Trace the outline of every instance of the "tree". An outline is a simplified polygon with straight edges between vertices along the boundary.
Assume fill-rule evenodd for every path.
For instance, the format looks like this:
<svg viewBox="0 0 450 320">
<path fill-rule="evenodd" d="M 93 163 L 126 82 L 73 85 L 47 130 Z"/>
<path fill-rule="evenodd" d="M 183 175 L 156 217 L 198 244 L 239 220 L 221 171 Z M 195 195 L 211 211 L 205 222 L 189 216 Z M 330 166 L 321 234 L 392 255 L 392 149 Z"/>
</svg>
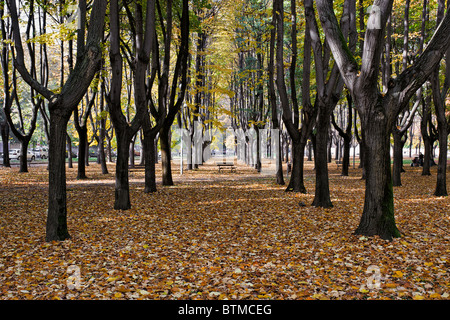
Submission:
<svg viewBox="0 0 450 320">
<path fill-rule="evenodd" d="M 118 0 L 113 0 L 110 4 L 110 59 L 112 75 L 111 78 L 110 91 L 107 95 L 107 99 L 109 107 L 110 116 L 116 132 L 117 148 L 116 174 L 115 187 L 115 198 L 114 209 L 119 210 L 127 210 L 131 208 L 131 204 L 129 190 L 128 166 L 129 154 L 129 149 L 131 141 L 136 134 L 142 124 L 142 120 L 145 114 L 146 105 L 139 102 L 136 103 L 136 114 L 132 120 L 128 121 L 122 111 L 121 98 L 123 67 L 123 58 L 120 52 L 120 12 Z M 142 60 L 142 62 L 148 61 L 149 57 L 149 46 L 151 46 L 153 34 L 147 34 L 146 42 L 147 46 L 145 46 L 139 49 L 145 51 L 139 52 L 138 63 Z M 148 54 L 141 55 L 145 52 Z M 143 84 L 145 87 L 145 79 Z M 147 24 L 148 28 L 151 25 Z M 141 72 L 141 67 L 138 71 Z"/>
<path fill-rule="evenodd" d="M 268 87 L 269 103 L 271 108 L 273 129 L 278 133 L 278 142 L 281 138 L 281 134 L 277 104 L 277 99 L 276 95 L 274 82 L 275 56 L 275 49 L 276 27 L 276 21 L 275 12 L 273 9 L 273 15 L 272 17 L 270 39 L 269 52 L 268 75 Z M 285 184 L 283 175 L 282 164 L 281 147 L 281 143 L 279 143 L 279 149 L 274 151 L 277 152 L 277 157 L 276 178 L 277 184 L 281 185 Z"/>
<path fill-rule="evenodd" d="M 444 82 L 441 86 L 440 73 L 440 65 L 436 66 L 431 77 L 432 96 L 436 112 L 438 134 L 439 148 L 439 157 L 436 183 L 435 196 L 447 196 L 446 176 L 447 164 L 448 137 L 450 125 L 446 117 L 447 95 L 450 88 L 450 50 L 449 46 L 446 46 L 445 57 Z M 438 6 L 437 23 L 439 24 L 444 19 L 445 4 L 445 0 L 438 0 Z"/>
<path fill-rule="evenodd" d="M 65 174 L 65 148 L 67 124 L 71 115 L 85 94 L 92 80 L 100 67 L 101 55 L 102 51 L 100 45 L 103 39 L 104 23 L 106 8 L 106 1 L 100 0 L 95 0 L 92 6 L 89 26 L 85 38 L 86 20 L 86 1 L 80 0 L 79 5 L 80 22 L 78 31 L 76 63 L 67 80 L 59 93 L 55 93 L 34 78 L 25 65 L 25 57 L 22 45 L 21 33 L 15 0 L 8 0 L 7 4 L 11 14 L 12 32 L 16 53 L 14 64 L 24 81 L 45 98 L 49 101 L 50 122 L 49 161 L 49 186 L 48 209 L 46 232 L 46 241 L 63 240 L 70 238 L 67 225 L 66 187 Z"/>
<path fill-rule="evenodd" d="M 158 72 L 158 113 L 153 115 L 159 123 L 161 117 L 163 117 L 163 123 L 159 133 L 160 140 L 162 167 L 162 181 L 163 185 L 168 186 L 173 185 L 171 165 L 171 151 L 170 136 L 171 128 L 177 114 L 180 110 L 184 99 L 187 83 L 187 68 L 189 41 L 189 22 L 186 10 L 188 4 L 188 0 L 182 0 L 183 8 L 183 13 L 181 19 L 181 29 L 180 45 L 178 49 L 175 67 L 173 74 L 171 86 L 169 88 L 169 74 L 171 51 L 171 42 L 173 31 L 173 0 L 168 0 L 164 26 L 162 12 L 157 1 L 158 14 L 161 24 L 164 45 L 162 63 L 157 58 L 156 65 Z M 156 112 L 156 107 L 150 109 Z M 162 49 L 158 45 L 156 50 Z"/>
<path fill-rule="evenodd" d="M 286 85 L 284 60 L 284 12 L 283 1 L 277 0 L 273 0 L 273 18 L 275 22 L 276 30 L 276 48 L 275 53 L 276 75 L 276 85 L 280 101 L 282 113 L 282 119 L 292 141 L 292 162 L 293 164 L 291 177 L 288 185 L 286 191 L 307 193 L 304 185 L 303 176 L 304 157 L 305 147 L 315 122 L 317 109 L 311 103 L 309 95 L 310 87 L 311 43 L 311 38 L 308 23 L 305 27 L 305 38 L 303 48 L 304 55 L 303 59 L 302 90 L 302 105 L 301 116 L 298 102 L 296 88 L 295 75 L 297 64 L 297 45 L 296 16 L 294 16 L 291 33 L 292 51 L 290 65 L 290 82 L 291 95 L 289 97 Z M 293 1 L 290 8 L 295 7 L 295 1 Z M 290 9 L 294 15 L 295 10 Z"/>
<path fill-rule="evenodd" d="M 353 113 L 353 106 L 351 94 L 347 94 L 346 97 L 348 106 L 347 111 L 347 124 L 344 131 L 336 122 L 334 114 L 332 112 L 331 118 L 332 124 L 335 129 L 338 133 L 344 140 L 344 147 L 342 161 L 342 176 L 348 176 L 348 171 L 350 163 L 350 145 L 352 137 Z"/>
<path fill-rule="evenodd" d="M 317 90 L 315 102 L 318 114 L 318 118 L 316 122 L 316 130 L 315 139 L 316 143 L 315 154 L 316 185 L 313 205 L 319 207 L 332 207 L 332 203 L 330 198 L 327 159 L 327 143 L 329 132 L 330 117 L 340 97 L 344 84 L 340 75 L 339 70 L 335 63 L 331 69 L 331 65 L 329 47 L 321 43 L 318 25 L 315 18 L 315 14 L 312 0 L 304 0 L 306 20 L 310 30 L 314 55 L 314 62 L 316 70 L 316 84 Z M 357 33 L 356 35 L 355 5 L 355 1 L 345 1 L 343 15 L 341 19 L 341 28 L 345 42 L 351 32 L 349 47 L 350 52 L 354 52 L 356 47 Z"/>
<path fill-rule="evenodd" d="M 383 42 L 387 21 L 392 9 L 393 0 L 387 1 L 376 0 L 373 5 L 364 41 L 364 46 L 361 64 L 358 63 L 348 48 L 337 21 L 331 1 L 323 0 L 317 0 L 317 5 L 321 21 L 327 40 L 345 83 L 352 95 L 359 112 L 363 129 L 366 133 L 366 190 L 364 207 L 360 223 L 355 233 L 368 236 L 377 235 L 384 239 L 390 240 L 394 237 L 399 237 L 400 233 L 395 223 L 389 140 L 393 124 L 399 113 L 408 105 L 409 100 L 428 78 L 439 63 L 450 44 L 450 15 L 446 15 L 424 52 L 417 58 L 414 64 L 400 74 L 397 78 L 389 80 L 387 92 L 383 93 L 378 89 L 379 71 L 382 47 L 378 44 Z"/>
<path fill-rule="evenodd" d="M 14 67 L 12 71 L 12 82 L 11 84 L 12 90 L 10 90 L 10 80 L 9 69 L 10 61 L 9 54 L 10 54 L 8 46 L 4 45 L 1 60 L 2 64 L 4 87 L 4 115 L 10 129 L 14 135 L 21 143 L 20 160 L 20 167 L 19 172 L 28 172 L 27 157 L 28 145 L 36 128 L 37 118 L 40 106 L 43 102 L 42 98 L 36 96 L 35 91 L 31 88 L 29 94 L 30 108 L 32 112 L 27 112 L 31 118 L 29 122 L 25 118 L 27 113 L 24 109 L 23 104 L 27 105 L 26 100 L 21 102 L 19 95 L 19 88 L 20 84 L 17 78 L 17 73 Z M 38 56 L 36 48 L 36 44 L 33 39 L 37 34 L 34 12 L 34 0 L 29 3 L 31 15 L 26 28 L 27 45 L 30 56 L 31 70 L 33 77 L 37 78 L 38 74 L 36 60 Z M 45 34 L 46 16 L 45 12 L 38 18 L 42 20 L 40 25 L 45 27 L 38 31 Z M 2 21 L 2 37 L 6 43 L 8 30 L 4 21 Z M 13 112 L 12 107 L 14 103 L 16 105 L 18 117 L 18 126 L 14 121 L 12 116 Z M 48 81 L 48 74 L 41 71 L 40 78 L 41 83 L 47 85 Z M 40 55 L 41 65 L 46 63 L 44 55 Z M 43 45 L 41 44 L 39 49 L 43 50 Z M 5 152 L 7 157 L 9 152 Z M 13 49 L 11 53 L 14 54 Z M 3 7 L 2 12 L 3 17 Z"/>
</svg>

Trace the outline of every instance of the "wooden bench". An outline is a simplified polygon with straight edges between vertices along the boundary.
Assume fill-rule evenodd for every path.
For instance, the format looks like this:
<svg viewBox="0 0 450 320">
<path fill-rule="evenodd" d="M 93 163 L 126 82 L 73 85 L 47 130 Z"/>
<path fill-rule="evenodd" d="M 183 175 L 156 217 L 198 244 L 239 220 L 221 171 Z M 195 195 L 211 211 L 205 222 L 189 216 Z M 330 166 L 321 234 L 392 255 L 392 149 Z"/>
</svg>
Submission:
<svg viewBox="0 0 450 320">
<path fill-rule="evenodd" d="M 228 163 L 225 162 L 221 163 L 216 163 L 219 168 L 219 173 L 224 169 L 229 168 L 231 172 L 236 172 L 236 165 L 235 167 L 234 163 Z"/>
<path fill-rule="evenodd" d="M 336 160 L 335 162 L 337 166 L 338 170 L 342 165 L 343 161 L 341 160 Z"/>
</svg>

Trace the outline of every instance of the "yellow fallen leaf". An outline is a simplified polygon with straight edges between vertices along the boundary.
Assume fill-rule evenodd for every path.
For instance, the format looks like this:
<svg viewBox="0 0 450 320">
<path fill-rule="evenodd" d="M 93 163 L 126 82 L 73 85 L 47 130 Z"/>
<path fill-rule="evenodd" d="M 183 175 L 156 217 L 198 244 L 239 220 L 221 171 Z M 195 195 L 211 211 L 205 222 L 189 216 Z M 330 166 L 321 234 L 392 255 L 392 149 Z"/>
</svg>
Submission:
<svg viewBox="0 0 450 320">
<path fill-rule="evenodd" d="M 441 295 L 438 293 L 434 293 L 430 295 L 430 298 L 441 298 Z"/>
<path fill-rule="evenodd" d="M 362 286 L 359 290 L 359 292 L 363 293 L 367 293 L 370 291 L 364 288 Z"/>
<path fill-rule="evenodd" d="M 413 298 L 413 300 L 423 300 L 424 298 L 424 296 L 420 295 L 415 295 Z"/>
<path fill-rule="evenodd" d="M 119 298 L 123 297 L 123 294 L 119 292 L 116 292 L 114 296 L 115 298 Z"/>
<path fill-rule="evenodd" d="M 398 278 L 403 277 L 403 273 L 400 271 L 395 271 L 395 274 L 392 276 Z"/>
<path fill-rule="evenodd" d="M 388 283 L 387 282 L 386 287 L 391 288 L 396 288 L 397 286 L 397 284 L 393 283 Z"/>
</svg>

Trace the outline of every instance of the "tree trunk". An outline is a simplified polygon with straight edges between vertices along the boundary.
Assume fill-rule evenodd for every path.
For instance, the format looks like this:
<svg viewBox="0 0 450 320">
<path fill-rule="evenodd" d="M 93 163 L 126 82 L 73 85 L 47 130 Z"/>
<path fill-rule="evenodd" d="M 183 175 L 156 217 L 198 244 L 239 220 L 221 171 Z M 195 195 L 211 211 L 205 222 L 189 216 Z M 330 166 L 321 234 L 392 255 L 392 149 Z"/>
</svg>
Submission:
<svg viewBox="0 0 450 320">
<path fill-rule="evenodd" d="M 122 131 L 116 129 L 117 149 L 116 173 L 115 188 L 115 198 L 114 209 L 119 210 L 127 210 L 131 208 L 129 185 L 128 173 L 129 169 L 128 167 L 130 140 L 126 133 L 120 132 Z"/>
<path fill-rule="evenodd" d="M 405 143 L 405 141 L 403 138 L 402 133 L 397 130 L 394 129 L 393 132 L 394 147 L 393 148 L 393 186 L 400 186 L 402 185 L 401 180 L 401 174 L 403 167 L 403 147 Z"/>
<path fill-rule="evenodd" d="M 8 123 L 5 118 L 5 120 L 0 120 L 0 124 L 1 134 L 3 145 L 3 167 L 11 167 L 9 157 L 9 127 Z"/>
<path fill-rule="evenodd" d="M 350 157 L 350 146 L 351 138 L 350 136 L 346 136 L 344 137 L 343 138 L 344 142 L 343 143 L 344 147 L 342 165 L 342 170 L 341 175 L 343 176 L 347 176 L 349 175 Z"/>
<path fill-rule="evenodd" d="M 86 151 L 88 143 L 87 128 L 86 126 L 82 126 L 77 129 L 77 131 L 79 136 L 78 157 L 78 168 L 77 179 L 87 179 L 86 172 Z M 72 157 L 71 152 L 69 152 L 68 155 L 69 159 L 73 158 Z"/>
<path fill-rule="evenodd" d="M 448 196 L 446 182 L 447 158 L 447 152 L 448 148 L 447 145 L 448 141 L 447 139 L 448 135 L 447 124 L 445 117 L 443 117 L 442 122 L 438 117 L 438 125 L 439 147 L 439 158 L 437 172 L 437 176 L 436 187 L 434 195 L 437 196 Z"/>
<path fill-rule="evenodd" d="M 19 172 L 24 173 L 28 172 L 28 166 L 27 153 L 28 149 L 29 139 L 22 139 L 21 143 L 20 160 L 20 167 Z"/>
<path fill-rule="evenodd" d="M 282 149 L 281 138 L 281 134 L 280 130 L 276 129 L 275 133 L 279 136 L 274 139 L 278 139 L 278 143 L 277 148 L 275 151 L 277 153 L 276 158 L 277 163 L 276 166 L 276 183 L 279 185 L 285 185 L 284 176 L 283 178 L 282 159 Z"/>
<path fill-rule="evenodd" d="M 71 139 L 68 133 L 66 133 L 66 135 L 67 155 L 72 154 L 72 148 Z M 73 164 L 72 157 L 69 157 L 68 155 L 68 168 L 73 168 Z"/>
<path fill-rule="evenodd" d="M 155 162 L 155 136 L 145 132 L 144 129 L 144 135 L 143 144 L 145 153 L 140 155 L 145 158 L 144 162 L 145 164 L 145 182 L 144 193 L 152 193 L 157 191 L 156 183 Z"/>
<path fill-rule="evenodd" d="M 424 163 L 422 171 L 422 176 L 430 176 L 431 174 L 430 168 L 430 164 L 432 156 L 432 139 L 428 131 L 428 127 L 429 121 L 431 117 L 431 112 L 430 108 L 431 98 L 429 95 L 426 99 L 423 99 L 423 112 L 420 127 L 421 133 L 424 143 Z M 432 132 L 432 128 L 430 127 L 430 132 Z M 431 126 L 431 122 L 430 125 Z"/>
<path fill-rule="evenodd" d="M 161 151 L 162 173 L 162 184 L 165 186 L 170 186 L 174 185 L 172 176 L 171 163 L 171 149 L 169 136 L 170 126 L 168 129 L 165 125 L 160 132 L 160 143 Z"/>
<path fill-rule="evenodd" d="M 259 174 L 261 171 L 261 140 L 259 128 L 256 126 L 255 125 L 256 141 L 256 155 L 255 168 Z M 253 152 L 252 153 L 253 155 Z"/>
<path fill-rule="evenodd" d="M 134 168 L 135 166 L 135 139 L 133 139 L 130 141 L 129 154 L 129 166 L 130 168 Z"/>
<path fill-rule="evenodd" d="M 68 118 L 64 118 L 54 111 L 50 111 L 50 118 L 49 157 L 49 184 L 48 207 L 48 212 L 46 228 L 46 241 L 62 241 L 70 238 L 67 226 L 66 190 L 65 157 L 67 124 Z"/>
<path fill-rule="evenodd" d="M 330 120 L 330 108 L 326 106 L 320 106 L 316 128 L 317 129 L 316 136 L 316 142 L 315 157 L 314 157 L 316 173 L 315 196 L 312 205 L 318 207 L 329 208 L 333 206 L 330 197 L 328 171 L 328 141 L 329 135 L 328 124 Z"/>
<path fill-rule="evenodd" d="M 366 146 L 365 151 L 365 157 L 371 161 L 365 161 L 366 175 L 366 187 L 364 207 L 359 226 L 355 231 L 355 234 L 368 236 L 379 235 L 382 239 L 391 240 L 395 237 L 400 237 L 400 233 L 395 224 L 393 194 L 393 190 L 390 160 L 390 133 L 384 116 L 375 111 L 374 114 L 368 115 L 369 120 L 364 123 L 367 132 L 371 133 L 365 141 Z"/>
<path fill-rule="evenodd" d="M 305 144 L 292 138 L 292 168 L 291 177 L 288 185 L 285 191 L 292 192 L 296 192 L 307 193 L 306 189 L 304 185 L 303 173 L 304 163 L 304 156 Z"/>
</svg>

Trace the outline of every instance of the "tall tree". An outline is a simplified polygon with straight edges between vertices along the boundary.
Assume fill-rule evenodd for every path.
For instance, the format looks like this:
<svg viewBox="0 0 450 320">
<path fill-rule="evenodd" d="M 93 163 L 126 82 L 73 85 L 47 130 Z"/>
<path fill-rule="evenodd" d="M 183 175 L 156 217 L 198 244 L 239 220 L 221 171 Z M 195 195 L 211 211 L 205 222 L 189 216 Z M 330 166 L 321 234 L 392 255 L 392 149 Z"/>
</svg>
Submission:
<svg viewBox="0 0 450 320">
<path fill-rule="evenodd" d="M 436 66 L 431 78 L 432 96 L 436 112 L 439 147 L 439 157 L 436 183 L 435 196 L 447 196 L 446 175 L 447 166 L 448 136 L 450 126 L 446 116 L 446 109 L 447 97 L 450 87 L 450 50 L 449 46 L 446 46 L 447 50 L 445 52 L 444 83 L 441 85 L 440 74 L 440 65 Z M 445 0 L 439 0 L 438 3 L 437 24 L 441 23 L 442 20 L 445 23 L 444 17 L 445 5 Z M 448 1 L 448 7 L 450 4 Z M 447 12 L 449 11 L 447 7 Z"/>
<path fill-rule="evenodd" d="M 303 47 L 304 53 L 303 59 L 302 92 L 302 106 L 301 115 L 298 102 L 294 75 L 290 77 L 290 83 L 291 95 L 288 94 L 285 77 L 284 38 L 284 10 L 283 1 L 279 0 L 273 0 L 273 6 L 274 18 L 276 29 L 276 48 L 275 53 L 276 75 L 276 85 L 280 100 L 283 122 L 287 130 L 292 141 L 292 171 L 290 181 L 285 191 L 289 191 L 306 193 L 303 177 L 304 157 L 305 147 L 315 122 L 317 109 L 311 103 L 309 95 L 310 88 L 311 42 L 311 37 L 308 23 L 305 27 L 305 38 Z M 297 39 L 296 23 L 292 23 L 291 37 L 292 45 L 292 51 L 289 71 L 291 75 L 295 73 L 297 65 L 297 48 L 296 37 Z"/>
<path fill-rule="evenodd" d="M 189 21 L 185 11 L 188 4 L 188 0 L 182 0 L 183 10 L 182 23 L 180 42 L 178 49 L 175 67 L 173 73 L 171 86 L 169 86 L 169 77 L 171 53 L 171 42 L 173 31 L 173 0 L 168 0 L 166 10 L 165 25 L 161 9 L 159 5 L 159 1 L 157 1 L 157 10 L 161 25 L 163 36 L 163 48 L 164 55 L 162 61 L 157 60 L 158 76 L 159 80 L 158 85 L 158 110 L 167 110 L 165 114 L 158 113 L 154 115 L 158 122 L 161 115 L 164 119 L 159 134 L 160 140 L 162 167 L 162 181 L 163 185 L 173 185 L 171 165 L 171 149 L 170 138 L 171 128 L 177 114 L 180 110 L 184 99 L 187 83 L 187 69 L 189 38 Z"/>
<path fill-rule="evenodd" d="M 12 91 L 9 90 L 10 80 L 8 70 L 10 60 L 8 47 L 4 45 L 2 59 L 5 94 L 4 113 L 10 129 L 21 144 L 20 157 L 20 167 L 19 172 L 28 172 L 27 157 L 28 146 L 36 127 L 40 105 L 44 102 L 42 98 L 36 96 L 34 88 L 30 88 L 31 118 L 29 122 L 25 121 L 24 116 L 25 111 L 18 93 L 20 84 L 17 78 L 17 73 L 14 67 L 12 71 Z M 39 56 L 38 49 L 42 51 L 43 43 L 37 48 L 34 38 L 40 34 L 45 33 L 46 17 L 45 12 L 36 18 L 34 13 L 35 9 L 35 1 L 29 1 L 30 16 L 25 31 L 27 42 L 27 46 L 30 58 L 30 65 L 31 72 L 34 78 L 38 78 L 46 86 L 48 82 L 48 74 L 44 72 L 39 73 L 38 63 L 37 59 L 40 59 L 40 64 L 44 66 L 45 62 L 46 56 L 42 55 Z M 17 125 L 13 119 L 12 115 L 13 111 L 12 109 L 13 103 L 16 107 L 17 113 L 19 120 Z M 5 36 L 5 41 L 7 32 L 4 21 L 2 24 L 2 32 Z M 44 27 L 37 31 L 36 23 L 36 19 L 40 19 L 40 25 Z M 12 48 L 12 53 L 14 56 L 14 49 Z"/>
<path fill-rule="evenodd" d="M 383 43 L 387 20 L 392 10 L 393 0 L 385 1 L 375 0 L 370 15 L 364 41 L 364 46 L 361 64 L 358 63 L 348 48 L 338 24 L 332 2 L 327 0 L 317 0 L 317 5 L 321 21 L 327 40 L 345 83 L 352 95 L 361 117 L 361 124 L 366 133 L 366 188 L 364 208 L 360 223 L 355 233 L 369 236 L 377 235 L 384 239 L 399 237 L 400 233 L 395 223 L 393 193 L 390 159 L 390 143 L 389 138 L 392 131 L 392 126 L 398 115 L 408 104 L 410 99 L 436 68 L 450 44 L 450 15 L 446 15 L 424 52 L 417 58 L 414 64 L 400 74 L 397 78 L 389 80 L 387 93 L 382 94 L 378 88 L 379 70 L 383 47 L 378 44 Z"/>
<path fill-rule="evenodd" d="M 13 37 L 16 53 L 14 64 L 24 80 L 36 91 L 49 101 L 50 120 L 49 163 L 49 186 L 48 209 L 46 236 L 47 241 L 70 239 L 67 224 L 65 157 L 65 149 L 67 122 L 86 92 L 92 80 L 99 69 L 102 51 L 100 46 L 103 39 L 104 25 L 104 20 L 106 9 L 106 0 L 95 0 L 92 6 L 89 27 L 85 38 L 86 20 L 86 1 L 79 0 L 79 9 L 80 20 L 78 32 L 76 63 L 67 80 L 59 93 L 54 93 L 32 76 L 25 64 L 25 56 L 22 44 L 21 33 L 15 0 L 8 0 L 7 4 L 10 10 Z"/>
<path fill-rule="evenodd" d="M 316 70 L 316 84 L 317 90 L 315 104 L 317 105 L 318 115 L 315 138 L 316 142 L 315 155 L 316 184 L 315 193 L 315 197 L 313 201 L 313 206 L 323 207 L 327 208 L 332 206 L 329 189 L 327 146 L 327 142 L 329 135 L 330 116 L 339 100 L 344 84 L 340 75 L 339 70 L 335 63 L 331 68 L 331 61 L 330 47 L 321 43 L 319 29 L 315 17 L 315 13 L 312 0 L 304 0 L 306 20 L 310 30 L 314 55 L 314 63 Z M 349 46 L 350 53 L 355 52 L 357 38 L 356 29 L 355 0 L 348 0 L 344 2 L 344 9 L 340 29 L 342 30 L 345 42 L 350 32 L 350 26 L 353 26 Z"/>
<path fill-rule="evenodd" d="M 130 144 L 132 140 L 141 126 L 146 109 L 146 105 L 138 101 L 136 104 L 136 112 L 134 117 L 131 121 L 123 114 L 122 109 L 121 99 L 123 68 L 123 58 L 120 49 L 121 34 L 120 31 L 120 9 L 118 0 L 112 0 L 110 4 L 110 59 L 112 74 L 110 87 L 110 91 L 107 95 L 107 99 L 109 107 L 110 116 L 116 132 L 117 148 L 116 176 L 115 185 L 115 198 L 114 209 L 119 210 L 127 210 L 131 208 L 129 185 L 128 166 Z M 149 50 L 147 55 L 142 55 L 145 46 L 139 49 L 139 54 L 137 63 L 148 63 L 149 55 Z M 153 35 L 147 34 L 146 44 L 151 45 Z M 138 72 L 142 72 L 140 66 Z M 146 51 L 150 49 L 147 45 Z M 145 87 L 145 78 L 143 84 Z M 137 90 L 141 89 L 138 86 Z"/>
<path fill-rule="evenodd" d="M 285 185 L 283 174 L 282 166 L 281 145 L 281 133 L 279 119 L 279 115 L 278 115 L 281 111 L 277 106 L 277 99 L 275 89 L 274 81 L 275 59 L 275 49 L 276 27 L 276 22 L 275 11 L 273 10 L 271 26 L 269 50 L 268 77 L 268 87 L 269 103 L 271 108 L 272 116 L 272 122 L 273 128 L 278 136 L 274 138 L 279 140 L 279 145 L 278 150 L 274 150 L 277 154 L 276 158 L 277 162 L 276 167 L 276 178 L 277 184 L 281 185 Z"/>
<path fill-rule="evenodd" d="M 353 113 L 353 106 L 351 94 L 347 94 L 346 97 L 348 106 L 347 111 L 347 124 L 344 130 L 341 128 L 336 121 L 333 112 L 331 118 L 332 124 L 336 131 L 337 130 L 339 135 L 343 138 L 344 142 L 344 147 L 342 159 L 342 173 L 341 171 L 342 176 L 348 176 L 349 171 L 350 159 L 350 146 L 352 137 Z"/>
</svg>

